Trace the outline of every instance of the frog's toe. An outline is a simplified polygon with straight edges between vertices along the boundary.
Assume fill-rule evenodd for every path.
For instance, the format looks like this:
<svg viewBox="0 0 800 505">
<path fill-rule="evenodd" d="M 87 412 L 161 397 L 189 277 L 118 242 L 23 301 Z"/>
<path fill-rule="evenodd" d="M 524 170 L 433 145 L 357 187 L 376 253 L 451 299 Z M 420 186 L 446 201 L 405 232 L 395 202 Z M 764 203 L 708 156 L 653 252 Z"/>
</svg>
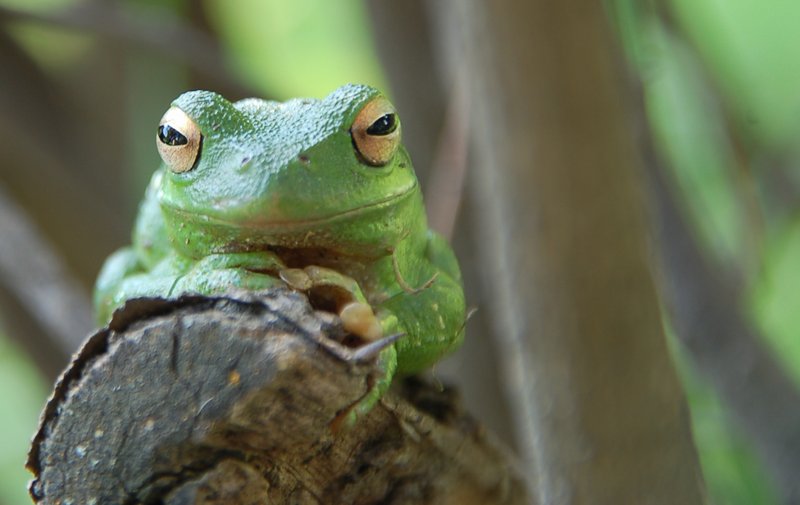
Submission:
<svg viewBox="0 0 800 505">
<path fill-rule="evenodd" d="M 383 335 L 383 329 L 380 321 L 369 304 L 361 302 L 352 302 L 347 304 L 339 310 L 339 316 L 342 321 L 344 329 L 348 332 L 370 342 L 380 339 Z"/>
<path fill-rule="evenodd" d="M 307 291 L 313 287 L 313 282 L 309 275 L 302 269 L 296 268 L 287 268 L 279 271 L 279 277 L 291 288 L 300 291 Z"/>
</svg>

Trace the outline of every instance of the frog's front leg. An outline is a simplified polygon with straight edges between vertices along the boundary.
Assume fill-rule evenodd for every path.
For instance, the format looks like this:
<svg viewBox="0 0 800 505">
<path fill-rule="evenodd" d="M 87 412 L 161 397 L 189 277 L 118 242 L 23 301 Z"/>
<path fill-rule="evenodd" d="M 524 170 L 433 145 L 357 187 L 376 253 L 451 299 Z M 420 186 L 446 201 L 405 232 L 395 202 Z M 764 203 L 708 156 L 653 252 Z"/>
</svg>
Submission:
<svg viewBox="0 0 800 505">
<path fill-rule="evenodd" d="M 376 314 L 357 282 L 352 278 L 332 269 L 316 266 L 308 266 L 304 268 L 291 268 L 280 271 L 279 276 L 286 284 L 295 289 L 307 293 L 314 307 L 337 312 L 346 331 L 366 342 L 355 350 L 352 358 L 357 361 L 375 360 L 375 373 L 369 377 L 366 393 L 359 401 L 345 409 L 337 419 L 336 425 L 342 422 L 351 426 L 362 416 L 370 411 L 390 387 L 397 365 L 397 355 L 395 343 L 402 335 L 386 333 L 397 328 L 397 320 L 394 315 L 386 311 Z"/>
<path fill-rule="evenodd" d="M 348 426 L 353 426 L 362 417 L 369 413 L 388 390 L 391 385 L 397 369 L 397 351 L 394 342 L 398 339 L 399 334 L 385 337 L 386 345 L 377 356 L 376 365 L 376 373 L 368 378 L 367 391 L 356 403 L 348 407 L 335 422 L 343 422 Z M 380 341 L 373 344 L 381 345 Z"/>
<path fill-rule="evenodd" d="M 279 271 L 286 268 L 283 262 L 273 253 L 266 251 L 212 254 L 203 258 L 192 265 L 184 274 L 177 278 L 170 291 L 169 296 L 176 296 L 182 293 L 218 294 L 233 288 L 240 288 L 250 290 L 261 290 L 285 285 L 278 276 Z"/>
<path fill-rule="evenodd" d="M 381 321 L 376 315 L 357 282 L 352 278 L 332 269 L 312 265 L 301 269 L 297 268 L 285 269 L 279 272 L 279 277 L 291 287 L 300 291 L 307 293 L 312 303 L 315 307 L 335 312 L 340 317 L 344 329 L 349 333 L 369 342 L 380 339 L 384 334 Z"/>
<path fill-rule="evenodd" d="M 465 325 L 465 302 L 458 266 L 452 251 L 443 239 L 433 232 L 428 232 L 422 253 L 416 253 L 412 243 L 406 250 L 399 249 L 394 253 L 399 256 L 392 260 L 392 268 L 395 279 L 395 293 L 378 306 L 378 314 L 390 314 L 396 318 L 397 324 L 393 332 L 402 332 L 407 335 L 397 343 L 398 372 L 404 374 L 417 373 L 432 365 L 443 356 L 457 347 L 462 342 Z"/>
<path fill-rule="evenodd" d="M 396 373 L 413 374 L 425 369 L 459 344 L 463 336 L 465 316 L 463 293 L 459 282 L 446 271 L 431 267 L 423 269 L 428 280 L 436 275 L 434 283 L 423 282 L 424 289 L 402 291 L 379 305 L 377 312 L 387 335 L 387 345 L 377 357 L 376 374 L 371 377 L 367 393 L 354 405 L 347 410 L 345 420 L 350 426 L 372 409 L 388 390 Z M 372 345 L 381 345 L 380 340 Z"/>
</svg>

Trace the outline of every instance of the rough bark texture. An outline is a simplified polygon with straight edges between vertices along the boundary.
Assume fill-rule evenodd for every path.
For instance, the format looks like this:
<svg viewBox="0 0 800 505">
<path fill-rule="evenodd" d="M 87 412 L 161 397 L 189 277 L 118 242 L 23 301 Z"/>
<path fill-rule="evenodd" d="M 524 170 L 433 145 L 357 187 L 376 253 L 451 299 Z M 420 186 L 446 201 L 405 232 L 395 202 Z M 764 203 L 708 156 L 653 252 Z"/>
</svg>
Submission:
<svg viewBox="0 0 800 505">
<path fill-rule="evenodd" d="M 538 501 L 543 504 L 696 504 L 704 501 L 700 470 L 690 431 L 687 406 L 668 353 L 650 269 L 638 159 L 632 128 L 627 116 L 625 72 L 602 2 L 502 0 L 491 2 L 448 2 L 440 18 L 459 27 L 468 50 L 467 64 L 472 77 L 473 133 L 479 170 L 474 171 L 469 184 L 482 212 L 477 212 L 487 285 L 505 351 L 507 379 L 512 389 L 518 431 Z"/>
<path fill-rule="evenodd" d="M 46 408 L 27 463 L 36 476 L 30 490 L 37 504 L 64 504 L 334 504 L 524 504 L 524 490 L 506 458 L 483 429 L 460 409 L 454 394 L 411 379 L 402 382 L 351 429 L 341 424 L 344 414 L 365 392 L 376 371 L 373 361 L 358 362 L 353 350 L 337 342 L 343 333 L 333 315 L 313 311 L 304 297 L 282 289 L 258 294 L 241 293 L 218 297 L 184 297 L 177 301 L 143 300 L 129 302 L 106 329 L 91 337 L 63 376 Z"/>
</svg>

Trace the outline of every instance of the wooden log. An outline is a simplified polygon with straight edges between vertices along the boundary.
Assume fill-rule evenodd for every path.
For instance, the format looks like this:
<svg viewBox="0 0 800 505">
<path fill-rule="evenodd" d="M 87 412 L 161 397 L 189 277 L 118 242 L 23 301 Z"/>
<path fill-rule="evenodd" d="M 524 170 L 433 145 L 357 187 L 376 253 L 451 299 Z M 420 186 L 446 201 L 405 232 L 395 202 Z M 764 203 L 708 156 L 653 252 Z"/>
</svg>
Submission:
<svg viewBox="0 0 800 505">
<path fill-rule="evenodd" d="M 177 300 L 145 299 L 131 301 L 115 315 L 109 327 L 91 336 L 62 377 L 45 409 L 27 464 L 35 476 L 30 489 L 35 502 L 48 505 L 87 504 L 376 504 L 527 504 L 527 494 L 507 455 L 481 426 L 463 411 L 453 389 L 435 387 L 419 379 L 398 380 L 390 393 L 367 415 L 350 428 L 342 422 L 345 412 L 365 394 L 377 371 L 373 360 L 357 361 L 355 351 L 342 343 L 344 335 L 336 316 L 313 310 L 304 296 L 282 289 L 258 293 L 238 292 L 216 297 L 185 296 Z"/>
</svg>

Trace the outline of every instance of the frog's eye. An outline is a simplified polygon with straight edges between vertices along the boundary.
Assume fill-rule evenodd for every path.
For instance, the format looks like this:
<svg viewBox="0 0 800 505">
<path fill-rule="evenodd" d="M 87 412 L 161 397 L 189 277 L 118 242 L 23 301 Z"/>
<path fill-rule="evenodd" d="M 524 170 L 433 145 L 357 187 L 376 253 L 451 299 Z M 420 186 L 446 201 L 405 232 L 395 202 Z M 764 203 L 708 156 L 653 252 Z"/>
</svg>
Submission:
<svg viewBox="0 0 800 505">
<path fill-rule="evenodd" d="M 357 115 L 350 130 L 354 145 L 361 158 L 371 165 L 376 166 L 382 166 L 389 162 L 400 144 L 401 132 L 401 127 L 399 119 L 391 103 L 383 97 L 377 97 L 365 105 Z"/>
<path fill-rule="evenodd" d="M 199 154 L 202 136 L 196 123 L 177 107 L 171 107 L 163 116 L 158 126 L 156 143 L 160 157 L 171 171 L 175 173 L 182 173 L 188 171 L 194 166 Z"/>
</svg>

